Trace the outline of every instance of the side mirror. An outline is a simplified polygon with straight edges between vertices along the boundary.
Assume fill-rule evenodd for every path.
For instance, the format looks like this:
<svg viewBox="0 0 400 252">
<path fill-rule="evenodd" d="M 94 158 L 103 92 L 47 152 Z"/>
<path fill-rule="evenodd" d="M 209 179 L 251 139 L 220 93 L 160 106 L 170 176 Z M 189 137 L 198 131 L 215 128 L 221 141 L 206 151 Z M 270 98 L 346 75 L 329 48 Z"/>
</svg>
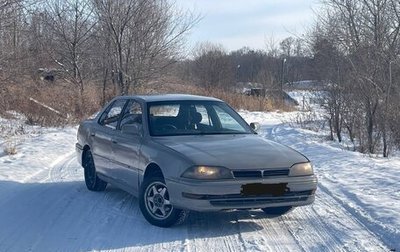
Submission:
<svg viewBox="0 0 400 252">
<path fill-rule="evenodd" d="M 123 134 L 134 135 L 138 136 L 141 135 L 141 125 L 137 123 L 133 123 L 135 124 L 126 124 L 121 127 L 121 131 Z"/>
<path fill-rule="evenodd" d="M 250 126 L 255 132 L 259 132 L 258 131 L 260 128 L 260 124 L 257 122 L 252 122 L 251 124 L 250 122 Z"/>
</svg>

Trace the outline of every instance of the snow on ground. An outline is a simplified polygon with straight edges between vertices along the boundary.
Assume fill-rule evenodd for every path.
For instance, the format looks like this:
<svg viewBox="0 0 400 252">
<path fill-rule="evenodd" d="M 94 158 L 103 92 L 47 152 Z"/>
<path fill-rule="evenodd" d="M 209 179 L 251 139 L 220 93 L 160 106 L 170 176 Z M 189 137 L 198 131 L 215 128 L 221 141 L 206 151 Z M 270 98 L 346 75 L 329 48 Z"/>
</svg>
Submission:
<svg viewBox="0 0 400 252">
<path fill-rule="evenodd" d="M 23 141 L 27 138 L 34 136 L 36 136 L 41 133 L 42 128 L 38 126 L 27 125 L 26 122 L 27 118 L 24 116 L 14 111 L 8 111 L 4 114 L 7 119 L 0 117 L 0 157 L 6 155 L 8 152 L 3 150 L 10 150 Z"/>
<path fill-rule="evenodd" d="M 137 200 L 128 194 L 111 186 L 101 193 L 89 192 L 84 185 L 83 172 L 76 160 L 74 153 L 74 145 L 76 141 L 76 128 L 46 129 L 40 134 L 29 137 L 17 145 L 17 154 L 13 156 L 0 156 L 0 251 L 187 251 L 388 251 L 392 249 L 400 250 L 400 182 L 400 158 L 374 158 L 345 150 L 339 145 L 327 142 L 323 134 L 291 127 L 287 123 L 297 112 L 285 113 L 241 112 L 242 116 L 249 122 L 261 122 L 260 135 L 290 146 L 303 153 L 313 161 L 319 184 L 315 203 L 311 206 L 301 207 L 282 217 L 275 219 L 266 219 L 260 210 L 207 213 L 192 213 L 183 225 L 167 229 L 157 228 L 147 223 L 140 213 Z"/>
<path fill-rule="evenodd" d="M 319 180 L 319 192 L 325 194 L 335 200 L 335 204 L 340 205 L 368 229 L 374 233 L 392 249 L 400 250 L 400 172 L 400 157 L 393 157 L 389 159 L 372 157 L 359 153 L 345 150 L 339 144 L 326 141 L 326 135 L 311 131 L 291 127 L 283 123 L 290 121 L 297 112 L 283 113 L 241 112 L 242 116 L 249 122 L 258 121 L 263 125 L 261 133 L 264 137 L 289 146 L 303 153 L 313 162 L 314 168 Z"/>
</svg>

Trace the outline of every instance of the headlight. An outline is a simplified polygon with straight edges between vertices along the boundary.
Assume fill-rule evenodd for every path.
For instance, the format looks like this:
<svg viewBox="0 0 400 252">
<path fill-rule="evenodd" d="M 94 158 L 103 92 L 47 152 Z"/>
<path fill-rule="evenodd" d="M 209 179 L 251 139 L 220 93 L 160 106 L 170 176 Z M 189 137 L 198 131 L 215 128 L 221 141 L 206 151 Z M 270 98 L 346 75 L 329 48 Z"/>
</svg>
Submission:
<svg viewBox="0 0 400 252">
<path fill-rule="evenodd" d="M 313 168 L 311 163 L 309 162 L 305 163 L 301 163 L 295 164 L 290 168 L 290 171 L 289 176 L 303 176 L 312 175 L 313 173 Z"/>
<path fill-rule="evenodd" d="M 181 177 L 193 179 L 208 180 L 224 179 L 228 179 L 233 178 L 231 171 L 229 169 L 222 167 L 201 166 L 195 166 L 188 168 L 181 176 Z"/>
</svg>

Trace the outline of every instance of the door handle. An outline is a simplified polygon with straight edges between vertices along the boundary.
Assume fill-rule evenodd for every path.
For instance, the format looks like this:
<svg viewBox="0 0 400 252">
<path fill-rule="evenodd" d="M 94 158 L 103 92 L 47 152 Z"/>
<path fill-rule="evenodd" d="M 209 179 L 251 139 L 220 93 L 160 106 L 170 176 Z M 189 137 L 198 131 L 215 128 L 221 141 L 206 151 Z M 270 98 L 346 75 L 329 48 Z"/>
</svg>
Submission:
<svg viewBox="0 0 400 252">
<path fill-rule="evenodd" d="M 116 140 L 112 140 L 112 143 L 117 144 L 118 142 Z"/>
<path fill-rule="evenodd" d="M 95 136 L 96 135 L 93 131 L 92 133 L 91 131 L 90 136 Z"/>
</svg>

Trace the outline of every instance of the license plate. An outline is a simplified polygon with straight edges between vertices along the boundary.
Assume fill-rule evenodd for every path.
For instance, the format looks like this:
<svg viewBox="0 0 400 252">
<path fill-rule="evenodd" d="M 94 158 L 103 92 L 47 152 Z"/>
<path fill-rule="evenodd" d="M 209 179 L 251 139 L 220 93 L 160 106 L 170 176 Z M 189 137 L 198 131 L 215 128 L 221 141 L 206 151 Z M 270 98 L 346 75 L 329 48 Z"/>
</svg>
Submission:
<svg viewBox="0 0 400 252">
<path fill-rule="evenodd" d="M 251 183 L 253 184 L 248 184 L 242 185 L 241 190 L 241 194 L 245 196 L 258 196 L 263 195 L 282 196 L 286 191 L 290 190 L 287 187 L 287 183 L 271 184 Z"/>
</svg>

